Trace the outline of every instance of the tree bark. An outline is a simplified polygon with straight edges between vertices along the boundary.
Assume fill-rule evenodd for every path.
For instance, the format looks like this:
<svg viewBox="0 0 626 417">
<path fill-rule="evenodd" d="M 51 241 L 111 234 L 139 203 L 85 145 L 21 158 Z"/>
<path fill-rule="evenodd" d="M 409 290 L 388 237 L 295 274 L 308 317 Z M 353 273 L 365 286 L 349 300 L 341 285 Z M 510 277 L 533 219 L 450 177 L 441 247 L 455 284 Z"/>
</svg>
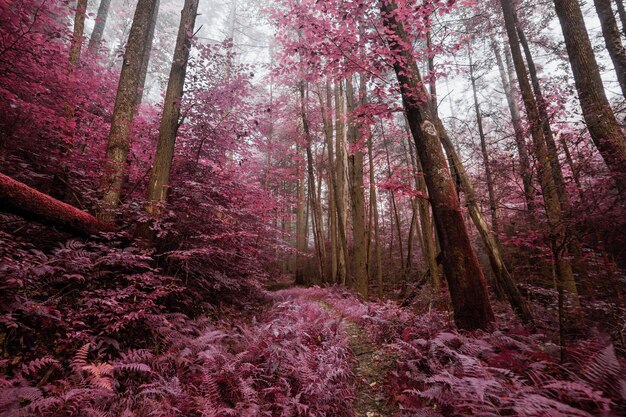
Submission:
<svg viewBox="0 0 626 417">
<path fill-rule="evenodd" d="M 307 231 L 308 217 L 306 213 L 305 181 L 304 176 L 304 170 L 302 166 L 302 161 L 297 161 L 297 169 L 298 175 L 296 201 L 297 199 L 296 214 L 296 251 L 295 274 L 295 283 L 299 285 L 305 284 L 304 269 L 304 260 L 306 259 L 307 243 L 306 235 Z M 296 145 L 298 158 L 301 156 L 302 152 L 300 145 Z"/>
<path fill-rule="evenodd" d="M 376 264 L 375 275 L 375 280 L 377 287 L 378 295 L 382 297 L 384 290 L 384 286 L 382 268 L 382 261 L 380 241 L 380 236 L 379 217 L 377 205 L 377 196 L 375 180 L 375 169 L 373 155 L 372 135 L 370 134 L 368 138 L 368 155 L 369 171 L 370 193 L 370 217 L 373 221 L 370 221 L 370 235 L 373 228 L 375 264 Z M 371 260 L 368 264 L 371 268 L 372 263 Z"/>
<path fill-rule="evenodd" d="M 401 91 L 404 107 L 420 160 L 423 166 L 442 253 L 442 261 L 453 305 L 455 322 L 459 328 L 468 330 L 491 327 L 494 320 L 484 276 L 464 225 L 462 213 L 459 202 L 455 194 L 454 184 L 445 160 L 438 133 L 428 104 L 419 98 L 428 97 L 413 55 L 406 45 L 410 45 L 408 36 L 402 24 L 396 18 L 397 5 L 393 1 L 381 2 L 381 15 L 386 31 L 385 35 L 390 48 L 397 56 L 394 67 Z"/>
<path fill-rule="evenodd" d="M 362 151 L 357 145 L 348 156 L 350 179 L 350 186 L 352 221 L 353 239 L 354 252 L 353 257 L 353 271 L 355 284 L 355 288 L 362 297 L 367 298 L 369 283 L 367 259 L 367 233 L 365 225 L 365 211 L 363 173 L 364 156 Z M 364 78 L 361 79 L 361 96 L 357 101 L 351 79 L 347 77 L 346 82 L 346 93 L 348 117 L 349 122 L 348 127 L 348 138 L 350 145 L 356 145 L 359 139 L 360 131 L 360 123 L 357 122 L 354 116 L 354 112 L 359 104 L 363 102 Z"/>
<path fill-rule="evenodd" d="M 338 213 L 339 245 L 338 268 L 338 282 L 345 286 L 347 281 L 348 269 L 347 259 L 348 255 L 347 235 L 346 190 L 346 184 L 347 180 L 346 176 L 345 141 L 345 124 L 343 120 L 344 114 L 344 101 L 343 84 L 339 82 L 335 84 L 335 113 L 336 167 L 336 190 L 335 199 L 337 206 Z"/>
<path fill-rule="evenodd" d="M 595 8 L 600 21 L 605 44 L 611 58 L 623 96 L 626 98 L 626 51 L 622 43 L 620 30 L 619 30 L 611 4 L 611 0 L 594 0 Z"/>
<path fill-rule="evenodd" d="M 191 39 L 196 19 L 199 0 L 185 0 L 181 15 L 180 24 L 163 107 L 163 112 L 160 124 L 159 135 L 153 166 L 148 184 L 146 199 L 146 211 L 149 217 L 160 217 L 162 208 L 166 201 L 170 173 L 174 155 L 175 143 L 179 124 L 181 100 L 183 95 L 184 84 L 191 45 Z M 156 236 L 149 228 L 144 228 L 143 237 L 153 240 Z"/>
<path fill-rule="evenodd" d="M 102 204 L 98 217 L 107 222 L 113 222 L 115 218 L 115 211 L 119 206 L 121 190 L 125 171 L 125 166 L 130 146 L 130 130 L 134 117 L 140 83 L 140 71 L 145 50 L 147 46 L 149 26 L 158 0 L 139 0 L 136 9 L 128 40 L 116 96 L 113 114 L 106 152 L 106 159 L 101 179 L 103 193 Z"/>
<path fill-rule="evenodd" d="M 89 51 L 94 54 L 97 54 L 101 44 L 108 16 L 111 0 L 101 0 L 100 2 L 94 27 L 91 34 L 88 46 Z"/>
<path fill-rule="evenodd" d="M 74 21 L 74 26 L 73 35 L 70 48 L 69 59 L 70 65 L 74 67 L 79 64 L 83 41 L 86 12 L 88 0 L 78 0 Z"/>
<path fill-rule="evenodd" d="M 621 35 L 622 34 L 626 36 L 626 10 L 624 6 L 623 0 L 616 0 L 615 2 L 617 7 L 618 13 L 622 27 Z"/>
<path fill-rule="evenodd" d="M 140 75 L 139 87 L 138 91 L 137 104 L 141 104 L 143 101 L 145 89 L 145 86 L 149 65 L 151 55 L 155 29 L 158 17 L 158 13 L 160 5 L 160 0 L 156 0 L 156 5 L 154 9 L 148 30 L 148 35 L 147 44 L 142 60 Z"/>
<path fill-rule="evenodd" d="M 5 175 L 0 173 L 0 209 L 8 211 L 44 224 L 58 226 L 64 229 L 80 235 L 91 235 L 100 232 L 109 232 L 114 231 L 112 226 L 99 220 L 95 217 L 75 207 L 55 199 Z"/>
<path fill-rule="evenodd" d="M 611 172 L 615 177 L 619 188 L 623 189 L 626 182 L 626 141 L 607 99 L 589 37 L 586 28 L 582 12 L 577 0 L 554 0 L 556 11 L 560 21 L 582 111 L 588 129 L 593 141 Z"/>
</svg>

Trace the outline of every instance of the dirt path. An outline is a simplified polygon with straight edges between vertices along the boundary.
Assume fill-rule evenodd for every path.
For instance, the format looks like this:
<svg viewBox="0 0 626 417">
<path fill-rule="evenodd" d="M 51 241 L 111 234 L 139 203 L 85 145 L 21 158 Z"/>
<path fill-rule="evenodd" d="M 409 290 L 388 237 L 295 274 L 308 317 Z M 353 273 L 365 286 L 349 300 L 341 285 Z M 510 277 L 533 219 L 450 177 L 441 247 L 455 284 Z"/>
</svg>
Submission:
<svg viewBox="0 0 626 417">
<path fill-rule="evenodd" d="M 395 366 L 395 356 L 383 347 L 371 343 L 364 329 L 359 325 L 350 320 L 344 318 L 345 327 L 350 339 L 350 347 L 354 354 L 357 362 L 353 368 L 358 381 L 356 398 L 354 404 L 354 410 L 357 417 L 391 417 L 397 412 L 397 408 L 394 404 L 390 404 L 384 392 L 384 383 L 388 374 Z M 321 300 L 320 305 L 336 314 L 341 314 L 330 305 Z"/>
</svg>

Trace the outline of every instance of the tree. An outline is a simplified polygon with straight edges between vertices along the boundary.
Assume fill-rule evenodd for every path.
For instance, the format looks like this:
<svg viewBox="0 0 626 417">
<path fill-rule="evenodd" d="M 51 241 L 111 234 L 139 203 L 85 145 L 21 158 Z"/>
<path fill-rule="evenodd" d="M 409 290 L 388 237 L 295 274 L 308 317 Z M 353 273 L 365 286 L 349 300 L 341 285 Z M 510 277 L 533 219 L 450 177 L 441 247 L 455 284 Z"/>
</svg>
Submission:
<svg viewBox="0 0 626 417">
<path fill-rule="evenodd" d="M 179 29 L 167 87 L 160 126 L 156 152 L 147 190 L 146 201 L 146 213 L 152 217 L 160 217 L 162 206 L 166 201 L 168 182 L 173 158 L 177 132 L 180 125 L 180 109 L 193 32 L 198 8 L 199 0 L 186 0 L 182 9 Z M 147 238 L 154 237 L 146 230 L 143 234 Z"/>
<path fill-rule="evenodd" d="M 95 24 L 91 34 L 88 46 L 89 51 L 94 54 L 97 54 L 99 48 L 102 41 L 103 36 L 108 16 L 111 0 L 101 0 L 98 9 Z"/>
<path fill-rule="evenodd" d="M 615 117 L 607 99 L 586 27 L 582 12 L 577 0 L 554 0 L 556 11 L 559 18 L 576 86 L 583 115 L 592 139 L 612 174 L 616 177 L 616 182 L 621 189 L 626 180 L 626 140 Z"/>
<path fill-rule="evenodd" d="M 422 99 L 428 96 L 423 85 L 419 71 L 409 46 L 409 39 L 402 23 L 397 16 L 397 5 L 392 1 L 381 2 L 380 10 L 385 30 L 385 36 L 391 50 L 397 57 L 393 65 L 400 86 L 404 108 L 415 143 L 418 155 L 423 167 L 442 253 L 442 262 L 452 301 L 455 321 L 458 327 L 464 329 L 488 328 L 494 320 L 484 277 L 464 224 L 459 202 L 456 197 L 454 184 L 445 160 L 438 133 L 427 100 Z"/>
<path fill-rule="evenodd" d="M 611 58 L 623 96 L 626 98 L 626 51 L 622 43 L 620 30 L 619 30 L 611 4 L 611 0 L 594 0 L 595 8 L 600 21 L 605 44 Z"/>
<path fill-rule="evenodd" d="M 69 59 L 70 65 L 73 67 L 79 63 L 83 40 L 84 28 L 87 5 L 87 0 L 78 0 L 74 21 L 74 30 L 70 48 Z"/>
<path fill-rule="evenodd" d="M 138 0 L 124 56 L 124 61 L 119 80 L 106 152 L 106 158 L 101 179 L 103 193 L 102 204 L 98 217 L 104 221 L 111 222 L 115 219 L 115 211 L 119 205 L 126 163 L 130 145 L 130 130 L 134 118 L 140 84 L 140 72 L 144 54 L 148 46 L 149 26 L 158 0 Z"/>
</svg>

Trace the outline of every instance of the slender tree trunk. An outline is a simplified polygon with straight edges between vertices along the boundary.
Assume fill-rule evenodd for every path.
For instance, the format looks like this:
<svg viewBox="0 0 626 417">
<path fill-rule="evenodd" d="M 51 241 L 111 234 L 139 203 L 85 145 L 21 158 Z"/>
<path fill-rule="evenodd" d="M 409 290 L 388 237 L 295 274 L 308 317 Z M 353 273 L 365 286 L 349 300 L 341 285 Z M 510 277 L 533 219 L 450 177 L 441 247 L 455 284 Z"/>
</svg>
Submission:
<svg viewBox="0 0 626 417">
<path fill-rule="evenodd" d="M 295 274 L 295 283 L 298 285 L 302 285 L 306 283 L 304 275 L 304 271 L 307 248 L 307 241 L 306 237 L 307 231 L 308 217 L 306 214 L 306 208 L 307 202 L 305 195 L 305 187 L 304 170 L 300 161 L 299 160 L 297 170 L 298 172 L 297 189 L 296 226 L 296 251 Z M 301 147 L 297 145 L 297 154 L 299 158 L 302 153 Z"/>
<path fill-rule="evenodd" d="M 570 263 L 568 257 L 562 223 L 560 202 L 553 177 L 551 165 L 543 133 L 543 127 L 533 92 L 526 72 L 515 24 L 515 12 L 509 0 L 501 0 L 502 7 L 513 60 L 522 96 L 531 128 L 531 135 L 533 139 L 535 152 L 538 162 L 538 174 L 550 230 L 550 244 L 556 264 L 555 266 L 559 285 L 572 295 L 574 304 L 577 304 L 577 292 Z"/>
<path fill-rule="evenodd" d="M 346 194 L 345 155 L 344 150 L 345 136 L 344 109 L 344 96 L 342 83 L 335 83 L 335 115 L 336 121 L 335 125 L 336 153 L 336 189 L 335 200 L 337 205 L 339 237 L 340 242 L 339 246 L 338 269 L 338 282 L 346 286 L 348 271 L 347 259 L 348 255 L 347 234 Z"/>
<path fill-rule="evenodd" d="M 325 87 L 326 97 L 326 103 L 324 103 L 322 89 L 318 85 L 318 94 L 319 98 L 328 156 L 328 197 L 329 227 L 331 256 L 330 275 L 330 283 L 337 283 L 338 246 L 337 205 L 335 199 L 337 193 L 336 186 L 336 176 L 334 158 L 333 129 L 332 114 L 332 89 L 328 80 Z"/>
<path fill-rule="evenodd" d="M 589 38 L 580 6 L 577 0 L 554 0 L 556 11 L 560 21 L 571 66 L 573 73 L 583 115 L 592 139 L 609 169 L 615 177 L 619 188 L 624 190 L 626 182 L 626 140 L 607 100 L 597 64 Z"/>
<path fill-rule="evenodd" d="M 615 0 L 616 5 L 617 7 L 618 13 L 622 27 L 621 35 L 622 34 L 626 36 L 626 9 L 625 9 L 623 0 Z"/>
<path fill-rule="evenodd" d="M 442 253 L 442 261 L 453 305 L 455 322 L 460 329 L 490 328 L 494 320 L 484 277 L 463 222 L 463 217 L 459 202 L 455 194 L 454 184 L 449 172 L 439 138 L 428 103 L 423 102 L 420 98 L 428 96 L 424 88 L 418 69 L 408 45 L 410 45 L 408 36 L 402 24 L 395 17 L 397 6 L 393 1 L 381 2 L 381 15 L 386 31 L 385 35 L 392 51 L 399 57 L 394 63 L 394 69 L 401 89 L 404 107 L 420 160 L 423 166 Z"/>
<path fill-rule="evenodd" d="M 88 0 L 78 0 L 74 21 L 74 26 L 73 35 L 70 48 L 69 58 L 70 66 L 74 67 L 79 64 L 83 41 L 86 12 Z"/>
<path fill-rule="evenodd" d="M 88 46 L 89 51 L 94 54 L 97 54 L 102 40 L 108 16 L 111 0 L 101 0 L 100 2 L 94 27 L 91 34 Z"/>
<path fill-rule="evenodd" d="M 160 126 L 156 152 L 147 190 L 146 200 L 146 211 L 149 217 L 160 217 L 163 205 L 165 205 L 171 167 L 174 155 L 176 137 L 179 126 L 180 106 L 184 88 L 184 84 L 191 45 L 191 37 L 194 29 L 199 0 L 186 0 L 181 13 L 181 17 L 174 54 L 167 87 Z M 152 240 L 157 236 L 149 228 L 145 227 L 142 232 L 143 237 Z"/>
<path fill-rule="evenodd" d="M 392 211 L 392 216 L 395 220 L 395 225 L 398 238 L 398 246 L 400 259 L 401 271 L 400 270 L 402 278 L 404 274 L 404 268 L 405 264 L 404 259 L 404 253 L 402 235 L 402 224 L 400 215 L 397 207 L 394 190 L 390 189 L 389 191 L 390 197 L 390 207 Z M 385 149 L 386 158 L 387 166 L 387 175 L 389 179 L 392 175 L 390 157 L 387 138 L 386 140 L 383 130 L 382 136 Z M 392 253 L 393 245 L 392 243 L 390 250 L 390 253 Z"/>
<path fill-rule="evenodd" d="M 377 205 L 377 195 L 375 181 L 375 169 L 373 155 L 372 135 L 370 134 L 368 138 L 368 153 L 369 171 L 370 193 L 370 216 L 372 220 L 370 223 L 370 232 L 373 227 L 374 241 L 374 251 L 376 268 L 375 271 L 375 281 L 377 285 L 378 295 L 382 297 L 384 288 L 382 269 L 382 261 L 380 241 L 380 237 L 379 218 Z M 372 262 L 371 261 L 367 264 L 371 267 Z"/>
<path fill-rule="evenodd" d="M 474 105 L 480 140 L 481 150 L 484 166 L 485 164 L 485 173 L 488 191 L 493 234 L 494 234 L 494 238 L 498 243 L 500 230 L 499 226 L 497 212 L 497 203 L 495 195 L 494 183 L 492 175 L 489 157 L 482 120 L 482 115 L 479 103 L 473 64 L 472 60 L 471 49 L 468 43 L 468 53 L 470 69 L 470 77 L 473 94 Z"/>
<path fill-rule="evenodd" d="M 137 104 L 141 104 L 143 101 L 145 89 L 145 85 L 149 66 L 150 58 L 152 50 L 152 46 L 158 17 L 158 13 L 160 5 L 160 0 L 156 0 L 156 5 L 153 11 L 153 14 L 150 21 L 147 44 L 142 60 L 138 93 Z"/>
<path fill-rule="evenodd" d="M 369 281 L 367 259 L 367 231 L 365 225 L 365 209 L 364 194 L 363 171 L 364 158 L 362 150 L 356 147 L 348 157 L 350 177 L 350 187 L 354 254 L 353 257 L 353 271 L 355 282 L 355 288 L 362 297 L 367 298 Z M 359 139 L 360 131 L 360 125 L 354 117 L 354 112 L 359 104 L 363 102 L 364 85 L 365 81 L 361 78 L 361 96 L 357 102 L 351 78 L 346 78 L 346 93 L 348 117 L 349 122 L 348 127 L 348 140 L 351 145 L 355 145 Z"/>
<path fill-rule="evenodd" d="M 119 205 L 123 179 L 126 171 L 125 166 L 130 146 L 130 131 L 134 116 L 140 84 L 140 73 L 142 61 L 148 40 L 150 22 L 158 0 L 139 0 L 136 9 L 128 40 L 116 96 L 111 127 L 108 139 L 105 162 L 101 180 L 103 192 L 102 205 L 98 218 L 111 223 L 115 218 L 115 211 Z"/>
<path fill-rule="evenodd" d="M 562 210 L 566 210 L 569 205 L 569 197 L 567 193 L 563 176 L 557 148 L 554 138 L 547 109 L 547 104 L 543 96 L 536 69 L 530 48 L 524 33 L 518 25 L 517 30 L 520 42 L 524 52 L 528 69 L 538 109 L 539 117 L 540 117 L 549 158 L 557 193 L 562 206 Z"/>
<path fill-rule="evenodd" d="M 622 43 L 621 35 L 611 4 L 611 0 L 594 0 L 595 8 L 600 21 L 605 44 L 611 58 L 623 96 L 626 98 L 626 51 Z"/>
<path fill-rule="evenodd" d="M 514 96 L 512 86 L 512 81 L 509 76 L 514 70 L 510 64 L 509 54 L 506 55 L 507 60 L 508 74 L 505 68 L 496 40 L 492 39 L 491 43 L 499 70 L 502 85 L 506 98 L 513 125 L 515 141 L 518 152 L 520 167 L 520 172 L 522 179 L 526 207 L 529 212 L 533 213 L 535 209 L 534 196 L 535 195 L 532 183 L 533 174 L 527 149 L 518 106 L 517 101 Z"/>
</svg>

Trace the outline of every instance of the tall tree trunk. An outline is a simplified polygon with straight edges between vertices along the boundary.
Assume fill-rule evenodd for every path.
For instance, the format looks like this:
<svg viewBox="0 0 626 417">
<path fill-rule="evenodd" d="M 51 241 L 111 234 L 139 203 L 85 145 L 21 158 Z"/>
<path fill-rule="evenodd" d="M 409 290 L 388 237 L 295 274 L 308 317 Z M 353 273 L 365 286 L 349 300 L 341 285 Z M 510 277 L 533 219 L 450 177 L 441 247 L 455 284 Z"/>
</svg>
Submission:
<svg viewBox="0 0 626 417">
<path fill-rule="evenodd" d="M 375 271 L 375 281 L 377 285 L 378 295 L 382 297 L 384 290 L 384 286 L 382 270 L 382 261 L 380 241 L 380 234 L 379 219 L 376 187 L 375 180 L 375 169 L 373 155 L 372 135 L 368 135 L 368 155 L 369 171 L 370 193 L 370 216 L 372 220 L 370 223 L 370 234 L 373 227 L 374 241 L 374 252 L 376 268 Z M 371 267 L 372 262 L 371 261 L 367 264 Z"/>
<path fill-rule="evenodd" d="M 336 168 L 336 189 L 335 200 L 337 205 L 338 215 L 339 243 L 338 272 L 338 282 L 346 286 L 348 271 L 348 267 L 347 260 L 348 256 L 347 233 L 346 193 L 347 189 L 346 179 L 345 140 L 344 105 L 343 83 L 335 83 L 335 110 Z"/>
<path fill-rule="evenodd" d="M 306 283 L 304 275 L 307 246 L 307 240 L 306 236 L 307 232 L 308 217 L 306 211 L 307 200 L 305 194 L 305 187 L 304 170 L 301 161 L 297 161 L 297 171 L 298 173 L 296 197 L 297 204 L 296 209 L 296 251 L 295 274 L 295 284 L 302 285 Z M 298 159 L 302 154 L 302 148 L 298 145 L 296 146 Z"/>
<path fill-rule="evenodd" d="M 442 261 L 453 305 L 455 322 L 460 329 L 490 328 L 494 320 L 485 280 L 465 227 L 459 201 L 456 196 L 453 180 L 449 172 L 429 104 L 419 99 L 428 96 L 424 88 L 419 71 L 408 46 L 410 42 L 403 25 L 396 18 L 397 5 L 392 1 L 381 2 L 381 15 L 386 31 L 385 35 L 391 50 L 399 57 L 394 63 L 394 67 L 401 91 L 404 107 L 420 160 L 423 166 L 442 253 Z"/>
<path fill-rule="evenodd" d="M 553 253 L 559 286 L 569 293 L 573 298 L 574 305 L 578 303 L 577 291 L 568 257 L 561 216 L 561 206 L 552 173 L 552 169 L 543 133 L 543 127 L 533 92 L 526 72 L 515 24 L 515 13 L 510 0 L 501 0 L 506 29 L 508 36 L 513 60 L 522 96 L 531 128 L 531 135 L 533 139 L 535 152 L 538 162 L 538 174 L 550 230 L 550 245 Z"/>
<path fill-rule="evenodd" d="M 623 0 L 615 0 L 616 5 L 617 7 L 618 13 L 622 27 L 621 35 L 622 34 L 626 36 L 626 9 L 625 9 Z"/>
<path fill-rule="evenodd" d="M 395 225 L 398 239 L 398 250 L 400 258 L 401 271 L 400 272 L 402 277 L 404 270 L 404 253 L 402 235 L 402 221 L 398 210 L 394 191 L 390 188 L 389 192 L 390 198 L 390 208 L 392 212 L 392 217 L 395 221 Z M 392 174 L 390 156 L 387 138 L 385 137 L 384 130 L 382 130 L 382 137 L 384 145 L 387 165 L 387 177 L 391 178 Z M 390 257 L 393 253 L 393 235 L 390 247 Z"/>
<path fill-rule="evenodd" d="M 83 41 L 86 12 L 88 0 L 78 0 L 76 10 L 74 21 L 74 26 L 70 49 L 69 58 L 70 66 L 74 67 L 79 64 Z"/>
<path fill-rule="evenodd" d="M 99 48 L 102 41 L 103 36 L 108 16 L 111 0 L 101 0 L 99 6 L 97 13 L 95 24 L 91 34 L 88 46 L 89 51 L 94 54 L 97 54 Z"/>
<path fill-rule="evenodd" d="M 622 43 L 621 34 L 617 24 L 613 10 L 611 6 L 611 0 L 594 0 L 595 8 L 600 21 L 605 44 L 611 58 L 623 96 L 626 98 L 626 51 Z"/>
<path fill-rule="evenodd" d="M 474 66 L 471 53 L 471 47 L 468 43 L 468 53 L 470 69 L 470 78 L 472 87 L 475 113 L 479 133 L 481 150 L 485 171 L 488 193 L 493 232 L 496 243 L 499 241 L 499 230 L 500 232 L 497 213 L 497 203 L 495 195 L 494 183 L 492 175 L 489 157 L 482 120 L 482 113 L 480 109 L 476 84 L 476 79 L 474 71 Z"/>
<path fill-rule="evenodd" d="M 327 81 L 325 86 L 326 102 L 324 103 L 323 93 L 322 89 L 318 84 L 318 92 L 327 150 L 328 158 L 328 206 L 330 245 L 331 252 L 330 267 L 330 283 L 337 283 L 338 261 L 338 244 L 337 205 L 335 200 L 337 192 L 336 187 L 336 170 L 334 160 L 333 128 L 332 113 L 332 89 L 330 85 L 330 81 Z"/>
<path fill-rule="evenodd" d="M 626 141 L 607 99 L 589 37 L 586 28 L 582 12 L 577 0 L 554 0 L 556 11 L 560 21 L 571 66 L 584 118 L 593 141 L 598 149 L 609 169 L 615 177 L 619 188 L 624 189 L 626 182 Z"/>
<path fill-rule="evenodd" d="M 102 205 L 98 218 L 111 223 L 115 218 L 115 211 L 119 205 L 123 179 L 126 171 L 125 166 L 130 146 L 130 131 L 134 116 L 140 84 L 140 72 L 144 53 L 147 47 L 150 22 L 158 0 L 139 0 L 136 9 L 128 40 L 116 96 L 112 120 L 107 145 L 105 162 L 101 180 L 103 192 Z"/>
<path fill-rule="evenodd" d="M 365 225 L 365 211 L 363 173 L 364 156 L 362 150 L 358 147 L 354 147 L 348 158 L 349 165 L 352 220 L 353 240 L 354 251 L 353 258 L 353 271 L 355 283 L 355 288 L 362 297 L 367 298 L 369 282 L 367 259 L 367 233 Z M 348 117 L 349 122 L 348 127 L 348 140 L 351 145 L 356 145 L 359 139 L 360 131 L 360 125 L 355 118 L 354 113 L 358 105 L 363 103 L 364 95 L 365 80 L 361 78 L 360 98 L 357 102 L 351 78 L 346 78 L 346 93 Z"/>
<path fill-rule="evenodd" d="M 147 190 L 146 200 L 146 211 L 149 217 L 160 217 L 162 206 L 165 205 L 171 167 L 174 155 L 176 137 L 179 126 L 180 106 L 184 88 L 184 84 L 191 45 L 191 38 L 194 29 L 199 0 L 186 0 L 181 13 L 181 17 L 174 54 L 167 87 L 160 126 L 156 152 Z M 157 236 L 148 228 L 143 228 L 143 237 L 152 240 Z"/>
<path fill-rule="evenodd" d="M 567 210 L 569 203 L 569 198 L 566 188 L 558 153 L 558 151 L 552 130 L 549 116 L 547 110 L 547 104 L 543 96 L 542 90 L 539 81 L 536 68 L 528 42 L 523 31 L 518 24 L 517 31 L 520 42 L 524 52 L 529 73 L 538 109 L 539 116 L 541 120 L 542 127 L 555 185 L 558 196 L 563 210 Z"/>
<path fill-rule="evenodd" d="M 70 205 L 55 199 L 1 173 L 0 174 L 0 210 L 5 210 L 47 225 L 57 226 L 72 232 L 87 236 L 101 232 L 110 232 L 114 230 L 111 225 L 103 222 L 88 213 Z"/>
<path fill-rule="evenodd" d="M 142 60 L 138 93 L 137 104 L 141 104 L 143 101 L 145 89 L 145 85 L 149 66 L 150 58 L 152 50 L 152 46 L 158 17 L 158 13 L 160 5 L 160 0 L 157 0 L 150 22 L 146 49 L 144 50 L 144 54 Z"/>
<path fill-rule="evenodd" d="M 507 69 L 505 69 L 499 49 L 498 45 L 494 39 L 491 40 L 492 49 L 494 53 L 499 70 L 502 85 L 507 102 L 513 125 L 515 142 L 518 152 L 520 167 L 520 172 L 522 179 L 525 200 L 527 210 L 532 213 L 535 209 L 534 196 L 535 195 L 532 183 L 533 175 L 521 121 L 519 110 L 512 86 L 512 80 L 508 75 L 515 71 L 510 64 L 509 53 L 505 51 L 506 53 Z"/>
</svg>

